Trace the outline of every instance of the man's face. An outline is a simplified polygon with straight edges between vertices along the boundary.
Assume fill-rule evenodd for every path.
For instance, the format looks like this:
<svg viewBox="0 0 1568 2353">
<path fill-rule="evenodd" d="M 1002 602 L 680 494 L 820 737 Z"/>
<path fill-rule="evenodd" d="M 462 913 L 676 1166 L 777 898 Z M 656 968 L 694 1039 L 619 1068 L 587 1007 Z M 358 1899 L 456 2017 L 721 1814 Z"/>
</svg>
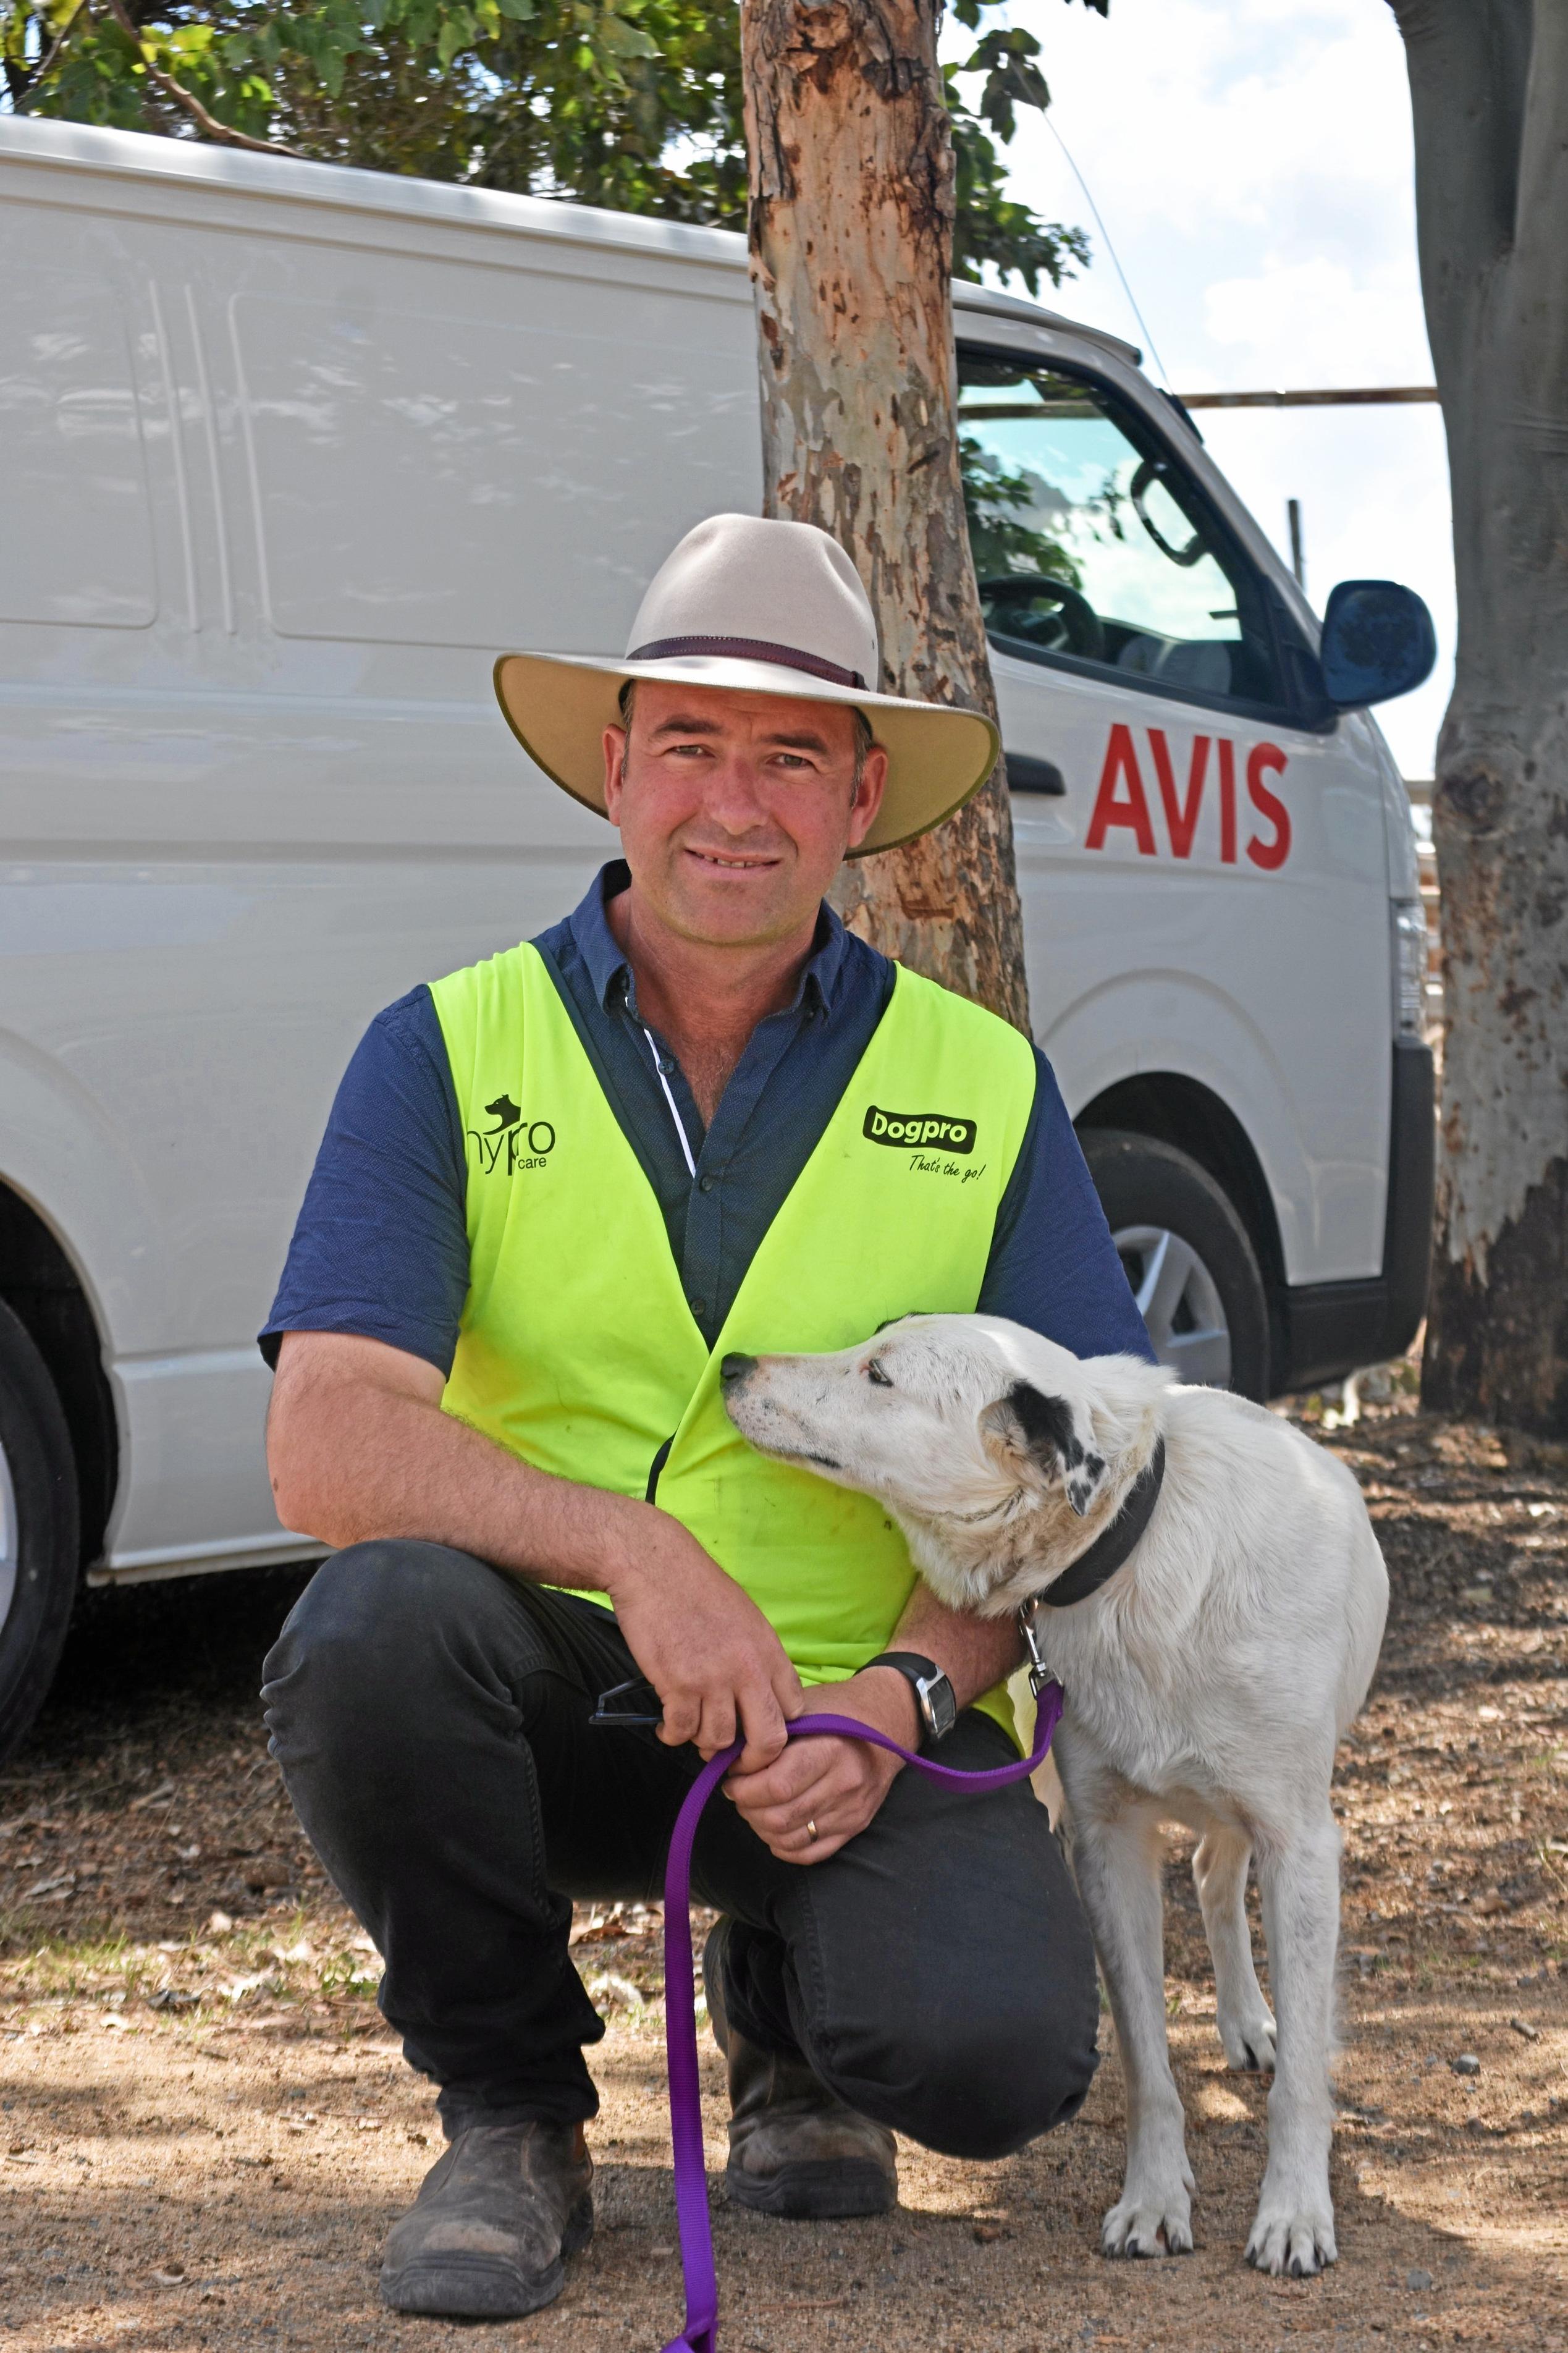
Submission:
<svg viewBox="0 0 1568 2353">
<path fill-rule="evenodd" d="M 637 892 L 652 913 L 684 939 L 716 944 L 761 945 L 787 940 L 809 926 L 847 849 L 863 841 L 879 808 L 887 771 L 886 754 L 873 745 L 855 780 L 855 713 L 846 705 L 643 681 L 637 685 L 630 729 L 605 729 L 605 808 L 618 828 Z"/>
</svg>

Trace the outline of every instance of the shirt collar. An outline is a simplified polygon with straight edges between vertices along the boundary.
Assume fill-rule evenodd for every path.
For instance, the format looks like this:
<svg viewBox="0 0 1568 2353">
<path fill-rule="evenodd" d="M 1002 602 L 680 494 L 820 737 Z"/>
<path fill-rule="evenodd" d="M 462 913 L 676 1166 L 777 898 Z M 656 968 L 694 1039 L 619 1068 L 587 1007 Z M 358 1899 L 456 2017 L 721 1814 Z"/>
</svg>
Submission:
<svg viewBox="0 0 1568 2353">
<path fill-rule="evenodd" d="M 616 1010 L 623 997 L 636 1018 L 635 989 L 630 965 L 611 928 L 606 913 L 608 902 L 630 886 L 630 874 L 625 860 L 614 860 L 605 865 L 569 920 L 573 941 L 590 978 L 597 1000 L 607 1010 Z M 847 933 L 837 913 L 825 902 L 821 905 L 814 947 L 802 970 L 795 996 L 786 1010 L 798 1012 L 805 1003 L 830 1016 L 847 951 Z"/>
</svg>

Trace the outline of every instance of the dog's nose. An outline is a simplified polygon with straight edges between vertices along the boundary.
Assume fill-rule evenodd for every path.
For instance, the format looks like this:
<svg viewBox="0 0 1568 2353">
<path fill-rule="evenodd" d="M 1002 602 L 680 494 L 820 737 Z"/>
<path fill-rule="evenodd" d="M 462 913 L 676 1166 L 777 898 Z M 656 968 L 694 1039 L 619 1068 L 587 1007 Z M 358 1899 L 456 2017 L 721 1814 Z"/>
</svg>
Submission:
<svg viewBox="0 0 1568 2353">
<path fill-rule="evenodd" d="M 757 1360 L 752 1356 L 731 1352 L 726 1354 L 721 1362 L 721 1377 L 722 1384 L 729 1385 L 740 1381 L 752 1369 Z"/>
</svg>

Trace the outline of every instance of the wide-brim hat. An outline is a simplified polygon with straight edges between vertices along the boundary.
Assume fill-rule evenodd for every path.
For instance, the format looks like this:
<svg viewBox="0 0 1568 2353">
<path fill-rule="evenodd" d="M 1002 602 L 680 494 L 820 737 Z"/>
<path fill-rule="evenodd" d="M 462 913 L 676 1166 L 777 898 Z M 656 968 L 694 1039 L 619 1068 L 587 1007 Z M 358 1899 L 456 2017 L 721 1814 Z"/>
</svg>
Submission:
<svg viewBox="0 0 1568 2353">
<path fill-rule="evenodd" d="M 619 696 L 626 681 L 647 680 L 849 705 L 863 712 L 889 765 L 886 788 L 876 823 L 852 856 L 889 848 L 929 830 L 963 805 L 986 780 L 1000 753 L 996 730 L 981 713 L 881 693 L 870 684 L 880 676 L 877 630 L 869 600 L 850 557 L 828 534 L 811 525 L 727 512 L 710 518 L 687 534 L 654 576 L 639 608 L 625 658 L 538 652 L 506 653 L 495 665 L 496 693 L 510 727 L 534 762 L 572 797 L 605 816 L 603 730 L 620 722 Z"/>
</svg>

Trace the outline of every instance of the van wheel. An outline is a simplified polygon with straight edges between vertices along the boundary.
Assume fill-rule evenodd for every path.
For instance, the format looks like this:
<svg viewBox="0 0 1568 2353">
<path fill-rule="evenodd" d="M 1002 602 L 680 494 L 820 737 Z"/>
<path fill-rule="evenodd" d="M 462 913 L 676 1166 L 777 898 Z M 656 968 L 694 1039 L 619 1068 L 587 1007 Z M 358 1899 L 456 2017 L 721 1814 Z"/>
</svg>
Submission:
<svg viewBox="0 0 1568 2353">
<path fill-rule="evenodd" d="M 47 1694 L 61 1653 L 77 1590 L 79 1567 L 79 1505 L 71 1446 L 60 1404 L 46 1367 L 23 1324 L 0 1302 L 0 1759 L 10 1753 L 26 1735 Z"/>
<path fill-rule="evenodd" d="M 1250 1236 L 1231 1201 L 1214 1177 L 1189 1155 L 1168 1144 L 1126 1131 L 1089 1130 L 1082 1138 L 1086 1158 L 1158 1360 L 1184 1382 L 1227 1388 L 1262 1403 L 1268 1389 L 1268 1320 L 1266 1291 Z"/>
</svg>

